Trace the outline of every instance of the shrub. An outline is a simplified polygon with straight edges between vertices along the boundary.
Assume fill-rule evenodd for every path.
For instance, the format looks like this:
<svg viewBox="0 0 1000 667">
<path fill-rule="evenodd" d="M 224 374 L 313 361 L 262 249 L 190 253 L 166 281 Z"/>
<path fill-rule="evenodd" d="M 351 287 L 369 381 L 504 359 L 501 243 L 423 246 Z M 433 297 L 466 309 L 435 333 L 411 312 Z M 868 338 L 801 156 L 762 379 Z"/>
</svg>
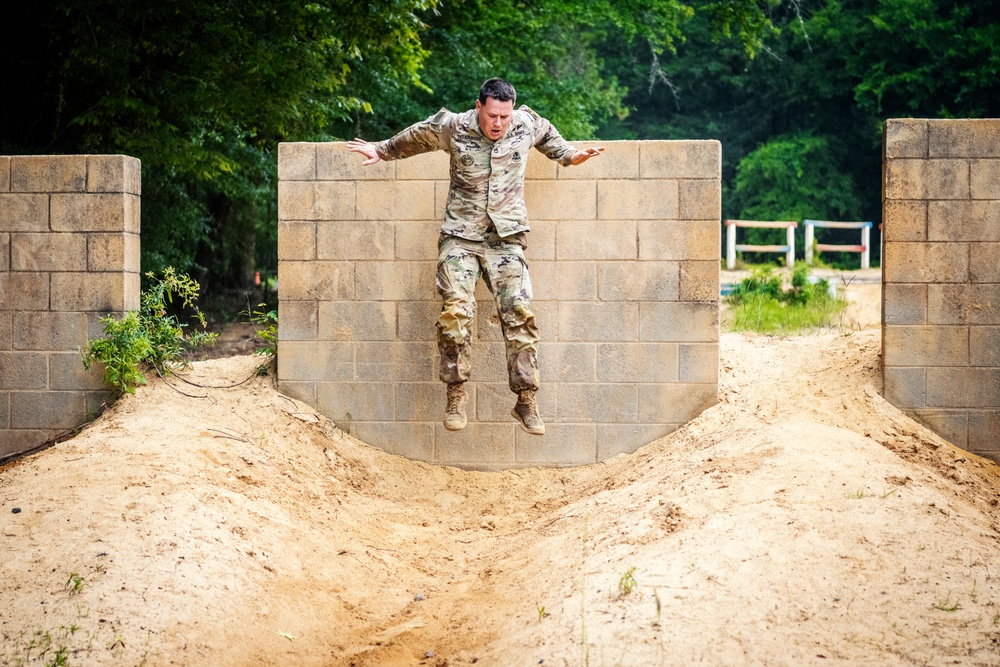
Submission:
<svg viewBox="0 0 1000 667">
<path fill-rule="evenodd" d="M 822 279 L 810 281 L 807 266 L 799 265 L 792 271 L 790 287 L 786 289 L 780 276 L 774 275 L 770 268 L 756 269 L 751 275 L 740 282 L 731 294 L 725 297 L 725 302 L 732 307 L 731 331 L 754 331 L 765 334 L 784 333 L 800 333 L 804 330 L 829 326 L 847 305 L 842 297 L 831 294 L 829 281 Z"/>
</svg>

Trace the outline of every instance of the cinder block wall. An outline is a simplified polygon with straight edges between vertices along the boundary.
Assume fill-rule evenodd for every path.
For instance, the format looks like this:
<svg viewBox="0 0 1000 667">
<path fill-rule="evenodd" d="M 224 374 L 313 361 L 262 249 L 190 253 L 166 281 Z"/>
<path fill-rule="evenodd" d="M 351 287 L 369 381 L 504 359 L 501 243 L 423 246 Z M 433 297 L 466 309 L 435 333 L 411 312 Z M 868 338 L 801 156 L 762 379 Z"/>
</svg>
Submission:
<svg viewBox="0 0 1000 667">
<path fill-rule="evenodd" d="M 958 446 L 1000 462 L 1000 190 L 1000 120 L 905 120 L 887 120 L 884 132 L 883 366 L 885 398 Z"/>
<path fill-rule="evenodd" d="M 531 224 L 527 251 L 535 297 L 534 307 L 542 336 L 540 410 L 548 426 L 544 437 L 526 435 L 509 416 L 516 396 L 509 391 L 495 301 L 481 283 L 467 429 L 452 433 L 442 427 L 446 387 L 438 380 L 435 324 L 441 303 L 435 289 L 437 242 L 448 185 L 448 154 L 439 152 L 367 167 L 342 144 L 286 143 L 279 146 L 279 382 L 281 390 L 310 404 L 366 442 L 410 458 L 477 469 L 586 464 L 634 450 L 674 430 L 717 401 L 721 146 L 715 141 L 634 142 L 604 142 L 606 154 L 579 167 L 563 168 L 533 150 L 527 167 L 526 196 Z"/>
<path fill-rule="evenodd" d="M 140 163 L 134 158 L 120 155 L 76 156 L 0 156 L 0 413 L 0 456 L 29 450 L 61 432 L 79 426 L 98 410 L 108 395 L 101 369 L 84 372 L 78 348 L 104 330 L 98 318 L 139 307 Z"/>
</svg>

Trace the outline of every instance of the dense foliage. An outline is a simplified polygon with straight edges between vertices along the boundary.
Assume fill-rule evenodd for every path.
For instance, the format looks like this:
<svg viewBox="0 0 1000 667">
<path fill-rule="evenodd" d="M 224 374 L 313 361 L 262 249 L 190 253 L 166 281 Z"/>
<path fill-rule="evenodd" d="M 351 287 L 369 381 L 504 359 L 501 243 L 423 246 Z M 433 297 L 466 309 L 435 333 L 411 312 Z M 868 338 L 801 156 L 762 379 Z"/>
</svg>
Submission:
<svg viewBox="0 0 1000 667">
<path fill-rule="evenodd" d="M 983 117 L 1000 115 L 1000 32 L 993 0 L 396 0 L 180 0 L 152 4 L 135 0 L 45 0 L 14 4 L 0 26 L 6 104 L 0 106 L 0 153 L 126 153 L 143 162 L 143 268 L 157 271 L 168 265 L 195 276 L 206 290 L 250 284 L 255 270 L 272 271 L 276 264 L 276 145 L 281 141 L 380 138 L 443 107 L 468 109 L 482 79 L 499 74 L 515 83 L 521 100 L 551 118 L 568 138 L 719 139 L 723 145 L 724 217 L 879 219 L 880 123 L 889 116 Z"/>
</svg>

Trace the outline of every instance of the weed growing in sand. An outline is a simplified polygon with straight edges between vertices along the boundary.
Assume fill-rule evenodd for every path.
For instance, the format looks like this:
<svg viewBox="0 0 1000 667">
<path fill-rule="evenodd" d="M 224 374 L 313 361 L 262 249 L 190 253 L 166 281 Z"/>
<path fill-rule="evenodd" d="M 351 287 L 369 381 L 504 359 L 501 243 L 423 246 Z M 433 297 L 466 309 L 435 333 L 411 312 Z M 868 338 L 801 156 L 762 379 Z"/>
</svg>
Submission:
<svg viewBox="0 0 1000 667">
<path fill-rule="evenodd" d="M 199 331 L 188 336 L 184 335 L 185 324 L 180 323 L 175 315 L 169 313 L 169 306 L 177 299 L 180 308 L 192 310 L 194 318 L 204 329 L 207 325 L 203 313 L 195 306 L 200 288 L 198 283 L 186 275 L 176 273 L 172 267 L 167 267 L 160 279 L 151 272 L 146 274 L 150 286 L 140 294 L 140 310 L 127 312 L 120 320 L 110 316 L 103 318 L 105 337 L 89 340 L 81 355 L 85 368 L 89 370 L 92 363 L 97 362 L 105 365 L 104 378 L 119 393 L 134 393 L 136 386 L 147 383 L 140 367 L 149 366 L 164 374 L 184 365 L 183 352 L 199 345 L 214 342 L 216 334 Z"/>
<path fill-rule="evenodd" d="M 848 495 L 849 498 L 856 499 L 861 499 L 865 497 L 865 493 L 864 490 L 858 490 Z"/>
<path fill-rule="evenodd" d="M 69 591 L 70 595 L 74 595 L 78 594 L 83 590 L 84 578 L 79 575 L 75 571 L 69 575 L 65 586 Z"/>
<path fill-rule="evenodd" d="M 957 599 L 953 604 L 951 601 L 951 590 L 944 601 L 932 605 L 934 609 L 936 609 L 947 612 L 954 612 L 961 608 Z"/>
<path fill-rule="evenodd" d="M 536 608 L 538 615 L 539 622 L 550 615 L 546 610 L 545 605 L 537 605 Z"/>
<path fill-rule="evenodd" d="M 256 328 L 256 336 L 263 344 L 256 349 L 255 353 L 273 358 L 277 352 L 278 333 L 277 326 L 278 321 L 276 309 L 267 310 L 267 303 L 260 303 L 255 310 L 251 310 L 249 303 L 246 310 L 242 311 L 239 315 L 247 318 L 248 322 Z"/>
<path fill-rule="evenodd" d="M 634 574 L 637 568 L 631 566 L 620 578 L 618 584 L 618 589 L 622 596 L 627 596 L 637 587 L 637 583 Z"/>
<path fill-rule="evenodd" d="M 730 328 L 734 331 L 753 331 L 765 334 L 800 334 L 818 328 L 831 326 L 838 316 L 846 307 L 846 300 L 841 296 L 831 293 L 829 282 L 824 279 L 810 280 L 807 265 L 798 265 L 793 269 L 790 286 L 786 288 L 780 276 L 774 275 L 771 268 L 767 267 L 753 270 L 752 275 L 740 282 L 732 292 L 723 299 L 733 308 Z"/>
</svg>

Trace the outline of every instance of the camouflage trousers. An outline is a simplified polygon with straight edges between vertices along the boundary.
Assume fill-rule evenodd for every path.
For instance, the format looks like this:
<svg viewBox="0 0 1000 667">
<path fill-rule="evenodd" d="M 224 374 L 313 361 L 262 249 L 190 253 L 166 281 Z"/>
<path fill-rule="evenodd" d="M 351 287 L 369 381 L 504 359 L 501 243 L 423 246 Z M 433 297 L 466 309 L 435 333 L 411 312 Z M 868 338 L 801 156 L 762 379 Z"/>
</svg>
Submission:
<svg viewBox="0 0 1000 667">
<path fill-rule="evenodd" d="M 442 309 L 437 324 L 440 359 L 439 378 L 446 383 L 463 382 L 469 379 L 472 366 L 471 329 L 475 322 L 476 310 L 475 287 L 481 276 L 495 298 L 505 343 L 510 389 L 516 393 L 524 389 L 537 389 L 539 385 L 537 358 L 538 331 L 530 305 L 532 291 L 527 264 L 524 257 L 524 233 L 502 238 L 495 234 L 489 234 L 486 241 L 476 242 L 445 234 L 440 235 L 436 286 L 443 300 Z"/>
</svg>

